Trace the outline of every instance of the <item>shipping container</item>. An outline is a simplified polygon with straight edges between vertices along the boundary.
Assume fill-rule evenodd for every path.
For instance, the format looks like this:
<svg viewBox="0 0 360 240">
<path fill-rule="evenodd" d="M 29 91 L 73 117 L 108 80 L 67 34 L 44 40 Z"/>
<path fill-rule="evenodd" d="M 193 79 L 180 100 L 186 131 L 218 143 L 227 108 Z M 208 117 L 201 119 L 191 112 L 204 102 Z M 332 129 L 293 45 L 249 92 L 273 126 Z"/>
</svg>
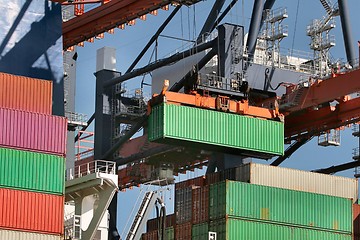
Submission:
<svg viewBox="0 0 360 240">
<path fill-rule="evenodd" d="M 192 226 L 192 240 L 205 240 L 209 239 L 208 236 L 209 226 L 208 228 L 208 223 L 202 223 L 200 224 L 196 224 Z"/>
<path fill-rule="evenodd" d="M 192 219 L 192 191 L 193 187 L 186 187 L 188 188 L 179 189 L 175 191 L 175 205 L 176 223 L 179 224 L 191 221 Z"/>
<path fill-rule="evenodd" d="M 197 147 L 230 153 L 241 153 L 245 155 L 263 158 L 268 158 L 275 155 L 283 155 L 284 151 L 284 124 L 280 122 L 256 118 L 247 116 L 191 107 L 168 104 L 162 104 L 153 107 L 149 119 L 149 128 L 148 132 L 149 140 L 161 143 L 181 145 L 186 146 Z"/>
<path fill-rule="evenodd" d="M 196 188 L 192 190 L 192 223 L 195 224 L 206 222 L 209 220 L 209 186 L 204 186 L 200 188 Z"/>
<path fill-rule="evenodd" d="M 353 207 L 353 228 L 354 236 L 359 238 L 360 240 L 360 205 L 356 204 L 354 204 Z"/>
<path fill-rule="evenodd" d="M 13 75 L 4 73 L 0 73 L 0 107 L 5 108 L 9 108 L 22 110 L 26 111 L 46 114 L 51 116 L 52 108 L 52 81 L 36 79 L 27 77 Z"/>
<path fill-rule="evenodd" d="M 0 146 L 40 152 L 54 154 L 64 156 L 66 151 L 67 122 L 66 118 L 22 111 L 12 109 L 0 108 L 0 130 L 2 134 L 0 136 Z"/>
<path fill-rule="evenodd" d="M 281 188 L 328 195 L 341 197 L 351 199 L 356 202 L 358 198 L 358 180 L 354 179 L 311 172 L 294 169 L 284 168 L 254 163 L 249 163 L 237 168 L 236 177 L 234 180 L 256 184 Z"/>
<path fill-rule="evenodd" d="M 144 240 L 156 240 L 160 239 L 158 237 L 158 231 L 156 230 L 148 232 L 142 234 L 142 235 L 141 239 Z"/>
<path fill-rule="evenodd" d="M 29 232 L 15 231 L 3 229 L 0 229 L 0 239 L 3 240 L 62 240 L 64 239 L 62 236 L 58 235 L 42 234 Z"/>
<path fill-rule="evenodd" d="M 179 224 L 175 226 L 175 239 L 178 240 L 190 240 L 192 236 L 191 237 L 192 226 L 190 222 L 185 223 Z"/>
<path fill-rule="evenodd" d="M 206 174 L 206 185 L 210 185 L 216 183 L 220 181 L 220 172 L 214 172 L 212 173 Z"/>
<path fill-rule="evenodd" d="M 256 221 L 232 218 L 228 218 L 226 219 L 222 219 L 215 221 L 210 222 L 209 227 L 209 231 L 216 232 L 216 239 L 227 240 L 351 240 L 352 238 L 351 234 L 346 234 L 303 228 L 276 224 Z"/>
<path fill-rule="evenodd" d="M 21 230 L 49 234 L 63 234 L 64 224 L 63 225 L 64 215 L 64 197 L 55 195 L 24 191 L 0 188 L 0 228 L 6 229 Z"/>
<path fill-rule="evenodd" d="M 201 177 L 198 177 L 179 182 L 175 184 L 175 190 L 186 188 L 192 186 L 200 186 L 200 187 L 205 185 L 206 184 L 205 177 L 203 176 L 199 176 Z"/>
<path fill-rule="evenodd" d="M 64 194 L 65 181 L 64 177 L 65 171 L 65 159 L 62 157 L 53 155 L 4 148 L 0 148 L 0 187 L 41 192 L 62 195 Z"/>
<path fill-rule="evenodd" d="M 168 240 L 172 240 L 176 239 L 174 237 L 174 227 L 169 227 L 167 228 L 166 229 L 166 235 L 165 239 Z"/>
<path fill-rule="evenodd" d="M 147 225 L 146 229 L 149 233 L 149 231 L 158 230 L 159 228 L 159 218 L 152 218 L 154 219 L 150 219 L 147 221 Z M 166 216 L 166 223 L 165 228 L 172 227 L 176 224 L 176 219 L 175 214 L 171 214 Z"/>
<path fill-rule="evenodd" d="M 304 227 L 351 234 L 352 232 L 352 202 L 348 199 L 318 194 L 297 191 L 271 187 L 233 181 L 224 181 L 210 186 L 210 207 L 209 214 L 211 220 L 219 219 L 230 216 L 246 219 L 252 219 L 260 221 L 277 223 L 287 225 Z"/>
</svg>

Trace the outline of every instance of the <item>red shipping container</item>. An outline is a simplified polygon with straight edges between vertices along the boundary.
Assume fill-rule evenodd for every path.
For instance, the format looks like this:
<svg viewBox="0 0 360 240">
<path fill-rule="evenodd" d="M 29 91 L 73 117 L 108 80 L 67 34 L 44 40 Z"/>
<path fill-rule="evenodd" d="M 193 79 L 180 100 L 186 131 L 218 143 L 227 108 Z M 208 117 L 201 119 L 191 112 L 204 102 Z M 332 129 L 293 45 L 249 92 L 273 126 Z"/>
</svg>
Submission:
<svg viewBox="0 0 360 240">
<path fill-rule="evenodd" d="M 7 189 L 0 189 L 0 228 L 15 230 L 27 231 L 51 234 L 63 234 L 64 224 L 63 226 L 64 216 L 64 197 L 55 195 Z"/>
<path fill-rule="evenodd" d="M 52 109 L 52 81 L 43 80 L 20 76 L 13 75 L 4 73 L 0 73 L 0 107 L 5 108 L 10 108 L 22 110 L 32 112 L 41 113 L 51 115 Z"/>
<path fill-rule="evenodd" d="M 356 240 L 356 237 L 360 240 L 360 205 L 356 204 L 354 204 L 353 207 L 353 232 Z"/>
<path fill-rule="evenodd" d="M 198 177 L 186 180 L 186 181 L 179 182 L 175 184 L 175 190 L 182 189 L 192 186 L 200 186 L 200 187 L 205 185 L 205 177 L 203 176 L 199 176 L 201 177 Z"/>
<path fill-rule="evenodd" d="M 27 150 L 53 154 L 63 156 L 65 155 L 66 151 L 67 122 L 66 118 L 22 111 L 12 109 L 0 108 L 0 146 Z"/>
<path fill-rule="evenodd" d="M 188 223 L 179 224 L 175 226 L 175 239 L 178 240 L 188 240 L 192 239 L 192 226 L 190 222 L 186 222 Z"/>
<path fill-rule="evenodd" d="M 149 219 L 147 222 L 147 226 L 146 228 L 147 232 L 154 231 L 154 230 L 158 230 L 159 226 L 159 219 L 157 218 L 152 218 L 154 219 Z M 166 216 L 166 224 L 165 228 L 167 228 L 175 226 L 176 222 L 176 219 L 175 214 L 171 214 Z"/>
<path fill-rule="evenodd" d="M 200 188 L 193 189 L 192 196 L 192 223 L 195 224 L 206 222 L 209 220 L 209 187 L 208 185 Z"/>
<path fill-rule="evenodd" d="M 148 232 L 147 232 L 143 234 L 142 233 L 142 238 L 140 239 L 145 240 L 156 240 L 160 239 L 158 237 L 158 231 L 156 230 Z"/>
</svg>

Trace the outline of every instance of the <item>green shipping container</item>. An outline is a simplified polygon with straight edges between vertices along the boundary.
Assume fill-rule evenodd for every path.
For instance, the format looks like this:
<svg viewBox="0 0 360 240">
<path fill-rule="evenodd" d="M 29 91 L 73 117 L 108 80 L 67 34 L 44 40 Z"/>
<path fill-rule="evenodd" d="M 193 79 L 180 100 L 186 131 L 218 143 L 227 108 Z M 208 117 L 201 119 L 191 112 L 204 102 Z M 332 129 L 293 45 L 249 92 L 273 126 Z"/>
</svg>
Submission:
<svg viewBox="0 0 360 240">
<path fill-rule="evenodd" d="M 172 240 L 176 239 L 174 237 L 174 227 L 170 227 L 165 229 L 166 234 L 166 238 L 164 238 L 168 240 Z"/>
<path fill-rule="evenodd" d="M 311 229 L 288 226 L 255 221 L 231 218 L 228 218 L 210 222 L 209 227 L 209 231 L 216 232 L 216 239 L 227 240 L 351 240 L 352 238 L 351 234 L 346 234 L 323 231 Z"/>
<path fill-rule="evenodd" d="M 208 233 L 209 229 L 208 227 L 208 223 L 203 223 L 199 224 L 196 224 L 192 226 L 192 240 L 201 240 L 208 239 Z"/>
<path fill-rule="evenodd" d="M 252 219 L 260 221 L 276 223 L 292 226 L 300 226 L 310 228 L 351 234 L 352 230 L 352 201 L 349 199 L 331 196 L 277 188 L 233 181 L 224 181 L 210 186 L 209 213 L 211 220 L 220 219 L 229 216 L 245 219 Z"/>
<path fill-rule="evenodd" d="M 241 152 L 241 153 L 262 158 L 268 158 L 275 155 L 283 155 L 284 149 L 284 124 L 276 121 L 262 119 L 241 115 L 197 108 L 170 104 L 162 104 L 153 107 L 149 119 L 149 140 L 169 144 L 175 144 L 193 147 L 197 146 L 202 148 L 232 153 Z"/>
<path fill-rule="evenodd" d="M 60 195 L 64 195 L 65 175 L 65 158 L 53 155 L 12 149 L 0 148 L 0 186 L 2 187 L 23 190 L 47 193 Z"/>
</svg>

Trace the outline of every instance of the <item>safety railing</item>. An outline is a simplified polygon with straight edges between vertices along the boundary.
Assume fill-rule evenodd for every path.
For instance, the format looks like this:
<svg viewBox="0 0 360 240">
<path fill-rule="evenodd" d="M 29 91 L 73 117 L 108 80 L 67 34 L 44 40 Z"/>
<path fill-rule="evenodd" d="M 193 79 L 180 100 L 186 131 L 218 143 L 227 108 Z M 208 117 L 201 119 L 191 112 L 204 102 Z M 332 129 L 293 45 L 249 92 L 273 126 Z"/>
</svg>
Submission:
<svg viewBox="0 0 360 240">
<path fill-rule="evenodd" d="M 71 180 L 95 173 L 116 174 L 116 163 L 111 161 L 100 160 L 96 160 L 91 162 L 82 164 L 73 168 L 67 169 L 66 174 L 66 178 L 67 180 Z"/>
</svg>

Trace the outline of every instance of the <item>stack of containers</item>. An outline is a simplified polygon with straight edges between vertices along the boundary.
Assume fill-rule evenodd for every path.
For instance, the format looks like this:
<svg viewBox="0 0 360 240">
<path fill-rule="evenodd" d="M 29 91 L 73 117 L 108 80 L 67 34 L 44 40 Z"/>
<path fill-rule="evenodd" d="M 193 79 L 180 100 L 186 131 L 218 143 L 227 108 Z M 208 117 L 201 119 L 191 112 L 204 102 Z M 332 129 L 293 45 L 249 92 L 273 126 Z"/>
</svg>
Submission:
<svg viewBox="0 0 360 240">
<path fill-rule="evenodd" d="M 354 179 L 270 166 L 261 164 L 250 163 L 237 168 L 227 170 L 222 172 L 206 175 L 206 180 L 202 177 L 175 184 L 175 212 L 176 216 L 175 239 L 191 239 L 195 240 L 208 239 L 209 232 L 216 232 L 217 239 L 236 240 L 242 239 L 251 240 L 266 239 L 289 240 L 317 240 L 321 239 L 336 240 L 360 240 L 360 205 L 354 204 L 358 199 L 358 181 Z M 191 200 L 191 209 L 187 202 Z M 190 196 L 188 188 L 193 192 Z"/>
<path fill-rule="evenodd" d="M 51 115 L 52 101 L 52 82 L 7 74 L 0 73 L 0 183 L 0 239 L 33 240 L 60 240 L 63 234 L 63 227 L 65 171 L 65 157 L 67 122 L 66 118 Z"/>
</svg>

